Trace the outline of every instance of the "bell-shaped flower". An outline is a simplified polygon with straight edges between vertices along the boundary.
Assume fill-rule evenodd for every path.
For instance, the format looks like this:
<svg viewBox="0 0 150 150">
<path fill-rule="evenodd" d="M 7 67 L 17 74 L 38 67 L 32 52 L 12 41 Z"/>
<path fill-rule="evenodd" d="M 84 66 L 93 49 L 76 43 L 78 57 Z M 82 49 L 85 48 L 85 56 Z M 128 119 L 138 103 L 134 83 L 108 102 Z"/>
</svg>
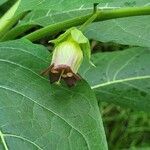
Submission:
<svg viewBox="0 0 150 150">
<path fill-rule="evenodd" d="M 75 85 L 76 81 L 80 80 L 80 76 L 77 73 L 80 66 L 84 58 L 89 60 L 90 58 L 90 47 L 88 39 L 82 34 L 82 32 L 75 28 L 72 28 L 68 30 L 63 34 L 61 35 L 56 39 L 49 42 L 51 42 L 55 44 L 51 64 L 48 69 L 47 69 L 41 74 L 49 74 L 50 80 L 51 83 L 55 82 L 59 83 L 61 79 L 63 79 L 69 87 Z"/>
</svg>

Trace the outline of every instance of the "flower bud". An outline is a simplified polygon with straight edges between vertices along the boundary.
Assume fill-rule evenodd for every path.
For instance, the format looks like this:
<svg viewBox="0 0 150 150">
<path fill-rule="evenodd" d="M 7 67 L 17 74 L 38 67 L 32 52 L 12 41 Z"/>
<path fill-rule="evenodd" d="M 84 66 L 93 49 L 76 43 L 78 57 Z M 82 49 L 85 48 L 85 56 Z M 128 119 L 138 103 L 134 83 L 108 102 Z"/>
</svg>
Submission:
<svg viewBox="0 0 150 150">
<path fill-rule="evenodd" d="M 83 53 L 80 47 L 76 42 L 72 41 L 66 41 L 59 44 L 59 45 L 55 47 L 52 59 L 51 65 L 55 64 L 54 65 L 53 69 L 56 69 L 60 67 L 58 66 L 64 65 L 68 67 L 70 67 L 70 69 L 71 69 L 73 73 L 77 73 L 78 70 L 82 62 L 83 58 Z"/>
<path fill-rule="evenodd" d="M 51 82 L 55 82 L 60 80 L 60 78 L 64 79 L 68 86 L 73 86 L 76 82 L 76 81 L 80 79 L 81 78 L 77 75 L 76 75 L 79 68 L 82 62 L 83 58 L 83 53 L 79 45 L 79 44 L 72 40 L 67 40 L 57 45 L 54 50 L 51 64 L 52 68 L 51 66 L 50 78 Z"/>
<path fill-rule="evenodd" d="M 55 47 L 53 53 L 51 64 L 49 68 L 45 70 L 42 74 L 49 74 L 50 80 L 51 83 L 55 82 L 59 83 L 61 79 L 63 79 L 69 87 L 75 85 L 76 81 L 80 80 L 80 76 L 77 73 L 80 66 L 83 60 L 83 56 L 84 56 L 88 59 L 90 59 L 90 48 L 88 39 L 82 34 L 82 32 L 75 28 L 72 28 L 68 30 L 63 34 L 61 35 L 56 39 L 49 42 L 51 42 L 55 44 Z"/>
</svg>

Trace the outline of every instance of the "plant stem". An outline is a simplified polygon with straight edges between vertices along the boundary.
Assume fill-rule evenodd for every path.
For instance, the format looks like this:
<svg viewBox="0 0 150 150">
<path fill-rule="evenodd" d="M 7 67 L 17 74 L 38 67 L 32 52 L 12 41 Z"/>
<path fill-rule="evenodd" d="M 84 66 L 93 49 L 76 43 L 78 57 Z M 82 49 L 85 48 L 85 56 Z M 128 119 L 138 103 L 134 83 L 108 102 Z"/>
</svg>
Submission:
<svg viewBox="0 0 150 150">
<path fill-rule="evenodd" d="M 59 32 L 66 29 L 70 28 L 70 27 L 82 25 L 87 20 L 91 17 L 92 17 L 93 14 L 87 14 L 89 15 L 82 16 L 62 22 L 50 25 L 49 25 L 45 27 L 35 31 L 25 36 L 23 36 L 31 41 L 35 41 L 45 37 Z M 94 21 L 94 22 L 103 21 L 111 19 L 126 17 L 135 16 L 146 15 L 150 15 L 150 7 L 148 6 L 146 7 L 136 7 L 122 8 L 110 10 L 98 10 L 96 14 L 98 15 Z"/>
<path fill-rule="evenodd" d="M 79 30 L 84 31 L 82 30 L 86 30 L 84 29 L 97 18 L 97 13 L 96 13 L 92 15 L 85 23 L 80 26 Z"/>
</svg>

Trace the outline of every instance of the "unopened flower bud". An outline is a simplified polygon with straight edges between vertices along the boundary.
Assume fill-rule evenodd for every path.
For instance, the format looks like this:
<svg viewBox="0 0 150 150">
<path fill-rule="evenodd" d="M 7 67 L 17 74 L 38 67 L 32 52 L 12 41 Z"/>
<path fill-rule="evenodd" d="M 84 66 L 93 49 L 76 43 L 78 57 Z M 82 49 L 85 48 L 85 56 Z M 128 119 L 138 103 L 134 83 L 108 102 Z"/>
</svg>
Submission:
<svg viewBox="0 0 150 150">
<path fill-rule="evenodd" d="M 73 41 L 66 41 L 59 44 L 59 45 L 55 47 L 52 59 L 51 65 L 54 65 L 53 69 L 57 69 L 56 70 L 60 67 L 59 66 L 65 65 L 64 66 L 70 67 L 70 69 L 71 69 L 73 73 L 77 73 L 78 70 L 82 62 L 83 58 L 83 53 L 78 43 L 77 43 Z"/>
<path fill-rule="evenodd" d="M 49 73 L 50 81 L 51 83 L 56 82 L 60 82 L 61 78 L 62 79 L 66 82 L 68 86 L 72 86 L 75 85 L 76 81 L 79 80 L 80 80 L 80 77 L 77 73 L 80 66 L 83 60 L 83 56 L 87 57 L 89 60 L 90 54 L 90 48 L 88 39 L 82 34 L 82 32 L 75 28 L 73 28 L 66 31 L 66 32 L 56 39 L 52 41 L 55 45 L 52 58 L 51 65 L 48 69 L 43 72 L 42 74 L 46 74 Z"/>
</svg>

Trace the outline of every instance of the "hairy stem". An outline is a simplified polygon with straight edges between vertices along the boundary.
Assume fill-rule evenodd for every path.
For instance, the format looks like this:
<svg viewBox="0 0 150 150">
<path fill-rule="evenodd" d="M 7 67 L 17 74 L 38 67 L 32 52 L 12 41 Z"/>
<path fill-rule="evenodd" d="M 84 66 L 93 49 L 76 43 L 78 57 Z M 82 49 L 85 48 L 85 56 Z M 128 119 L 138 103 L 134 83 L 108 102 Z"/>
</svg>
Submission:
<svg viewBox="0 0 150 150">
<path fill-rule="evenodd" d="M 52 35 L 56 33 L 74 26 L 78 26 L 81 25 L 89 19 L 94 14 L 87 14 L 89 15 L 82 16 L 62 22 L 50 25 L 49 25 L 45 27 L 35 31 L 25 36 L 25 38 L 29 39 L 31 41 L 35 41 L 45 37 L 48 36 Z M 110 10 L 98 10 L 96 14 L 97 16 L 94 22 L 103 21 L 111 19 L 118 18 L 134 16 L 146 15 L 150 15 L 150 7 L 148 6 L 146 7 L 136 7 L 122 8 Z"/>
<path fill-rule="evenodd" d="M 83 29 L 84 31 L 86 27 L 94 21 L 97 17 L 97 5 L 100 3 L 94 3 L 93 11 L 93 15 L 83 24 L 81 25 L 79 29 L 83 32 Z"/>
</svg>

